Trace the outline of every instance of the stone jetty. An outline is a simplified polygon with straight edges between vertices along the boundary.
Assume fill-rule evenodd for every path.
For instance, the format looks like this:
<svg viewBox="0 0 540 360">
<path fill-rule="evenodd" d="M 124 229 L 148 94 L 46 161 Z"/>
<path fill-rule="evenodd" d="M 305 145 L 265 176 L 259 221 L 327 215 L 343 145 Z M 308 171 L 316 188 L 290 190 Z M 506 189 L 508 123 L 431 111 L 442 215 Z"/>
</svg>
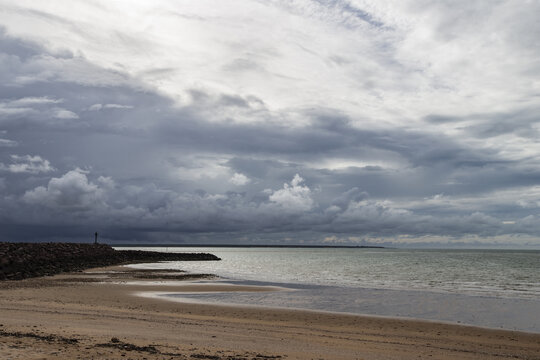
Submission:
<svg viewBox="0 0 540 360">
<path fill-rule="evenodd" d="M 53 275 L 58 273 L 79 271 L 90 268 L 132 263 L 168 261 L 214 261 L 220 259 L 214 255 L 205 253 L 166 253 L 149 251 L 129 250 L 115 250 L 111 246 L 103 244 L 57 243 L 20 243 L 0 242 L 0 280 L 18 280 L 26 278 Z"/>
</svg>

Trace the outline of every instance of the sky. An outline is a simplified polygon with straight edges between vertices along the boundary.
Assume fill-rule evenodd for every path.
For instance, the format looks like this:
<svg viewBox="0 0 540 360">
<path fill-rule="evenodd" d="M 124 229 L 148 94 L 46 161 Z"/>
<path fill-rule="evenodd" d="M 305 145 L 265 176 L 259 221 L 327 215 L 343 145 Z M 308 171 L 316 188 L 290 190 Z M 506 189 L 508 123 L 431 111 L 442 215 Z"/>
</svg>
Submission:
<svg viewBox="0 0 540 360">
<path fill-rule="evenodd" d="M 540 247 L 540 1 L 479 1 L 243 0 L 155 1 L 114 0 L 0 0 L 0 241 L 92 241 L 95 230 L 103 241 L 113 243 L 244 244 L 310 244 L 343 245 Z"/>
</svg>

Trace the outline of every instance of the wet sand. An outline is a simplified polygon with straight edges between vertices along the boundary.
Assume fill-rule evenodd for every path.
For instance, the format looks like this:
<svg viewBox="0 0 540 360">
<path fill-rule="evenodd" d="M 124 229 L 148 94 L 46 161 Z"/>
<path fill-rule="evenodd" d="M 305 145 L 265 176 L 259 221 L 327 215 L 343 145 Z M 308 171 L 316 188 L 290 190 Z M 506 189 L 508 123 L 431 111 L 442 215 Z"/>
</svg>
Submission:
<svg viewBox="0 0 540 360">
<path fill-rule="evenodd" d="M 0 282 L 0 359 L 291 359 L 417 359 L 421 358 L 442 359 L 540 359 L 540 334 L 533 334 L 412 320 L 393 319 L 295 310 L 183 303 L 135 295 L 152 292 L 234 291 L 276 291 L 272 288 L 217 284 L 201 284 L 184 282 L 195 278 L 180 272 L 142 271 L 119 266 L 51 277 Z"/>
</svg>

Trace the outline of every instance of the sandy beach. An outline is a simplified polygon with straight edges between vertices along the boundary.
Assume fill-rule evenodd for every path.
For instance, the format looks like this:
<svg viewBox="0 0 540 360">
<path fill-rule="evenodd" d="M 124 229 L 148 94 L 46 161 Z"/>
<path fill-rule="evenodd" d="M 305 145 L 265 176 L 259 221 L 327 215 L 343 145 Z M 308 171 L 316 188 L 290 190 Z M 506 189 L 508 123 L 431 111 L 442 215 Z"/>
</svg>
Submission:
<svg viewBox="0 0 540 360">
<path fill-rule="evenodd" d="M 540 334 L 533 334 L 412 320 L 393 319 L 307 311 L 184 303 L 137 295 L 142 293 L 161 292 L 228 291 L 273 291 L 277 289 L 210 283 L 204 284 L 188 282 L 195 277 L 181 272 L 138 270 L 121 267 L 109 267 L 49 277 L 0 282 L 0 359 L 286 359 L 417 359 L 421 358 L 444 359 L 540 359 Z"/>
</svg>

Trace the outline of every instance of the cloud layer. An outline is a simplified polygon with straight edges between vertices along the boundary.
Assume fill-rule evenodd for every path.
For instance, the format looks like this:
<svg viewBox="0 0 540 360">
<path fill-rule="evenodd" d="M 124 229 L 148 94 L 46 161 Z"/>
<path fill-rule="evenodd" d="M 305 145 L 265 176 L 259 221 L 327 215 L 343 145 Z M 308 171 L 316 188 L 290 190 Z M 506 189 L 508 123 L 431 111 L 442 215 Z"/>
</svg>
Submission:
<svg viewBox="0 0 540 360">
<path fill-rule="evenodd" d="M 165 0 L 144 4 L 112 4 L 104 1 L 40 2 L 4 1 L 0 21 L 0 230 L 0 240 L 84 239 L 97 230 L 109 241 L 131 241 L 233 243 L 464 243 L 479 242 L 539 246 L 540 169 L 538 144 L 540 92 L 537 39 L 540 35 L 538 3 L 493 2 L 357 1 L 201 1 L 183 4 Z"/>
</svg>

